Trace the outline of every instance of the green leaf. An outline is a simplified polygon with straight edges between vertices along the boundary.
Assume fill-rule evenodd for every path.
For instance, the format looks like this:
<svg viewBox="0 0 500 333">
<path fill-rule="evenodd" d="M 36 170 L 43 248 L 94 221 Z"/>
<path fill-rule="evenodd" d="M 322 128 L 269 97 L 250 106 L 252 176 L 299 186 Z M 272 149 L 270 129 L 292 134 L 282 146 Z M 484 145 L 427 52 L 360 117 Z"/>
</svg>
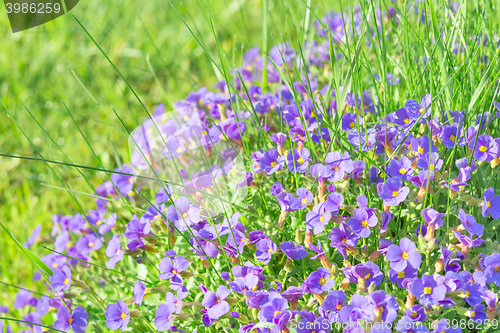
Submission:
<svg viewBox="0 0 500 333">
<path fill-rule="evenodd" d="M 21 244 L 14 236 L 11 231 L 11 233 L 8 232 L 8 231 L 2 223 L 0 223 L 0 225 L 6 232 L 14 241 L 24 254 L 32 261 L 34 265 L 43 270 L 47 274 L 51 277 L 53 273 L 52 270 L 35 255 L 28 249 Z"/>
</svg>

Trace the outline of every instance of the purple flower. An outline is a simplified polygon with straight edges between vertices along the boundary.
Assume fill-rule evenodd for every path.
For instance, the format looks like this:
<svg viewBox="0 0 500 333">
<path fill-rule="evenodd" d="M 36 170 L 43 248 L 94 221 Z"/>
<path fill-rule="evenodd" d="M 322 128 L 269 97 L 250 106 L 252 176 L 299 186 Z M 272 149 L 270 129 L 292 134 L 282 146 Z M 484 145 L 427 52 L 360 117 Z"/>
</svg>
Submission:
<svg viewBox="0 0 500 333">
<path fill-rule="evenodd" d="M 412 176 L 414 172 L 415 171 L 411 168 L 412 162 L 410 159 L 405 156 L 402 156 L 400 161 L 395 160 L 397 159 L 392 159 L 389 163 L 387 170 L 388 173 L 390 177 L 394 177 L 401 178 L 404 180 L 410 180 L 410 176 Z"/>
<path fill-rule="evenodd" d="M 349 226 L 354 233 L 363 238 L 367 238 L 371 235 L 370 227 L 375 227 L 378 222 L 377 216 L 373 213 L 368 213 L 365 209 L 359 208 L 353 211 L 353 216 L 348 221 Z"/>
<path fill-rule="evenodd" d="M 229 282 L 229 286 L 231 290 L 239 294 L 247 295 L 249 296 L 253 295 L 254 291 L 254 288 L 256 288 L 259 282 L 259 278 L 258 276 L 251 273 L 250 273 L 248 274 L 247 274 L 243 277 L 239 277 L 233 282 Z"/>
<path fill-rule="evenodd" d="M 59 292 L 63 290 L 67 290 L 70 288 L 71 284 L 71 272 L 68 266 L 64 266 L 61 270 L 56 270 L 50 278 L 49 280 L 51 285 L 56 292 Z"/>
<path fill-rule="evenodd" d="M 355 128 L 359 125 L 360 127 L 363 123 L 363 118 L 360 116 L 353 113 L 346 113 L 342 118 L 342 130 L 346 132 L 347 132 Z"/>
<path fill-rule="evenodd" d="M 130 320 L 130 315 L 129 310 L 127 306 L 123 300 L 118 300 L 117 304 L 109 304 L 106 308 L 105 316 L 107 325 L 110 330 L 115 330 L 120 329 L 125 330 Z"/>
<path fill-rule="evenodd" d="M 275 182 L 272 186 L 270 190 L 270 191 L 272 195 L 277 196 L 282 193 L 283 193 L 283 185 L 279 182 Z"/>
<path fill-rule="evenodd" d="M 419 269 L 421 262 L 421 257 L 420 253 L 416 252 L 416 245 L 409 239 L 405 237 L 400 240 L 400 247 L 394 244 L 389 246 L 386 256 L 390 264 L 391 268 L 398 272 L 404 271 L 407 266 L 410 266 L 415 269 Z"/>
<path fill-rule="evenodd" d="M 283 315 L 287 308 L 288 304 L 287 300 L 283 298 L 277 293 L 272 293 L 269 298 L 269 302 L 264 307 L 262 311 L 262 317 L 266 319 L 268 322 L 272 322 L 276 323 Z"/>
<path fill-rule="evenodd" d="M 266 151 L 260 160 L 260 169 L 264 171 L 269 175 L 270 175 L 283 168 L 285 162 L 285 158 L 284 156 L 280 156 L 276 149 L 271 149 L 268 151 Z"/>
<path fill-rule="evenodd" d="M 483 312 L 485 308 L 485 305 L 481 304 L 477 304 L 479 305 L 474 306 L 474 308 L 467 311 L 465 315 L 469 317 L 472 320 L 478 323 L 484 323 L 487 317 L 485 312 Z"/>
<path fill-rule="evenodd" d="M 417 139 L 418 138 L 413 138 L 411 141 L 411 149 L 412 149 L 417 152 L 421 155 L 430 152 L 437 152 L 437 148 L 433 142 L 429 137 L 428 135 L 425 135 L 421 137 Z"/>
<path fill-rule="evenodd" d="M 309 164 L 309 151 L 307 148 L 303 148 L 299 151 L 294 148 L 288 152 L 287 159 L 287 166 L 291 172 L 297 172 L 304 173 L 307 171 Z"/>
<path fill-rule="evenodd" d="M 334 227 L 328 237 L 331 241 L 330 246 L 337 249 L 338 252 L 347 260 L 347 250 L 349 250 L 357 245 L 359 237 L 350 231 L 346 223 L 341 223 L 339 227 Z"/>
<path fill-rule="evenodd" d="M 445 298 L 446 294 L 446 288 L 444 284 L 439 284 L 435 281 L 434 277 L 426 274 L 424 274 L 421 279 L 419 278 L 413 280 L 411 287 L 411 291 L 414 296 L 418 297 L 421 304 L 425 307 L 430 307 L 437 304 Z"/>
<path fill-rule="evenodd" d="M 135 214 L 134 214 L 130 222 L 128 223 L 127 224 L 126 229 L 124 234 L 127 239 L 132 240 L 137 240 L 146 236 L 150 233 L 151 227 L 150 221 L 147 219 L 142 220 L 144 219 L 139 220 Z"/>
<path fill-rule="evenodd" d="M 321 305 L 321 309 L 324 311 L 331 311 L 328 317 L 331 321 L 336 322 L 340 322 L 340 311 L 343 307 L 346 299 L 346 295 L 344 291 L 340 290 L 330 290 L 328 294 L 325 299 Z"/>
<path fill-rule="evenodd" d="M 484 261 L 485 266 L 486 264 L 485 275 L 488 284 L 495 282 L 496 285 L 500 287 L 500 253 L 492 253 L 492 254 L 486 257 Z M 16 308 L 15 305 L 14 308 Z M 17 302 L 17 297 L 16 300 Z"/>
<path fill-rule="evenodd" d="M 145 291 L 146 287 L 144 283 L 142 281 L 138 280 L 135 282 L 134 289 L 134 296 L 133 298 L 135 303 L 139 306 L 141 305 L 145 295 Z"/>
<path fill-rule="evenodd" d="M 313 201 L 313 195 L 311 191 L 304 187 L 302 187 L 297 189 L 297 194 L 298 198 L 295 198 L 291 199 L 291 206 L 292 210 L 300 210 L 306 208 L 308 204 L 312 203 Z"/>
<path fill-rule="evenodd" d="M 495 190 L 491 187 L 485 191 L 484 194 L 484 201 L 482 205 L 482 215 L 483 217 L 487 217 L 489 213 L 494 220 L 496 220 L 500 218 L 500 195 L 495 195 Z"/>
<path fill-rule="evenodd" d="M 123 164 L 121 169 L 115 169 L 115 172 L 119 172 L 111 174 L 111 180 L 114 186 L 116 186 L 122 195 L 122 196 L 126 196 L 131 195 L 132 190 L 134 185 L 133 169 L 125 164 Z"/>
<path fill-rule="evenodd" d="M 403 318 L 398 321 L 395 327 L 397 332 L 406 333 L 428 333 L 429 329 L 425 326 L 419 323 L 415 323 L 412 319 L 406 316 L 403 317 Z"/>
<path fill-rule="evenodd" d="M 443 164 L 443 160 L 439 159 L 439 154 L 437 153 L 427 153 L 420 155 L 420 156 L 417 161 L 417 167 L 418 167 L 424 170 L 436 171 L 440 170 Z"/>
<path fill-rule="evenodd" d="M 476 223 L 475 219 L 472 215 L 468 214 L 466 214 L 464 210 L 460 209 L 458 215 L 459 219 L 466 230 L 473 235 L 474 234 L 481 236 L 484 232 L 484 228 L 481 224 L 477 223 Z"/>
<path fill-rule="evenodd" d="M 114 213 L 108 217 L 105 224 L 100 225 L 99 228 L 99 234 L 103 235 L 104 234 L 109 231 L 115 226 L 117 218 L 117 214 L 115 213 Z"/>
<path fill-rule="evenodd" d="M 463 331 L 457 326 L 450 326 L 450 320 L 445 318 L 441 318 L 434 327 L 432 333 L 460 333 Z"/>
<path fill-rule="evenodd" d="M 176 228 L 180 231 L 184 231 L 188 230 L 188 225 L 192 223 L 198 223 L 200 220 L 200 210 L 198 206 L 190 204 L 189 199 L 185 197 L 181 197 L 175 200 L 174 199 L 174 204 L 168 207 L 166 216 L 169 220 L 174 222 Z"/>
<path fill-rule="evenodd" d="M 437 229 L 443 225 L 443 217 L 447 214 L 443 213 L 440 213 L 435 210 L 431 208 L 426 208 L 424 211 L 423 215 L 423 219 L 427 224 L 428 226 L 433 225 L 435 229 Z"/>
<path fill-rule="evenodd" d="M 447 148 L 452 149 L 456 146 L 464 146 L 465 144 L 465 135 L 463 134 L 463 130 L 461 126 L 457 123 L 455 123 L 450 126 L 445 126 L 441 135 L 443 145 Z"/>
<path fill-rule="evenodd" d="M 289 241 L 285 242 L 281 242 L 280 248 L 285 254 L 289 259 L 293 259 L 297 260 L 305 258 L 307 256 L 307 252 L 303 246 L 299 244 L 300 245 L 295 245 L 293 241 Z"/>
<path fill-rule="evenodd" d="M 409 189 L 407 186 L 403 186 L 403 181 L 399 178 L 390 178 L 386 180 L 385 184 L 381 183 L 377 184 L 377 189 L 378 193 L 383 200 L 385 205 L 390 206 L 395 206 L 399 204 L 404 201 L 409 193 Z"/>
<path fill-rule="evenodd" d="M 482 295 L 483 288 L 480 284 L 476 283 L 467 282 L 462 291 L 462 296 L 465 302 L 466 302 L 471 306 L 475 306 L 480 303 L 481 303 L 482 299 L 481 297 Z"/>
<path fill-rule="evenodd" d="M 257 243 L 256 248 L 257 246 L 256 256 L 258 261 L 264 263 L 262 264 L 267 264 L 271 260 L 272 254 L 276 252 L 277 251 L 277 247 L 275 243 L 274 243 L 269 239 L 262 239 Z"/>
<path fill-rule="evenodd" d="M 326 155 L 325 160 L 326 165 L 320 166 L 319 172 L 323 177 L 328 178 L 329 181 L 334 182 L 338 181 L 344 178 L 345 176 L 353 171 L 353 163 L 349 156 L 348 152 L 341 153 L 337 151 L 331 152 Z"/>
<path fill-rule="evenodd" d="M 40 235 L 41 229 L 41 225 L 37 225 L 33 230 L 31 235 L 27 240 L 25 246 L 29 248 L 37 241 Z"/>
<path fill-rule="evenodd" d="M 210 290 L 205 293 L 204 298 L 201 304 L 207 308 L 207 313 L 210 318 L 215 320 L 218 319 L 225 314 L 229 312 L 230 308 L 229 304 L 224 299 L 230 294 L 230 290 L 222 285 L 218 287 L 217 292 L 210 291 Z"/>
<path fill-rule="evenodd" d="M 118 235 L 114 235 L 112 239 L 110 240 L 106 249 L 106 255 L 111 258 L 108 262 L 108 268 L 113 269 L 120 260 L 122 260 L 124 253 L 120 246 L 120 236 Z"/>
<path fill-rule="evenodd" d="M 417 275 L 418 269 L 411 267 L 413 266 L 407 265 L 407 267 L 403 270 L 399 272 L 393 269 L 389 269 L 389 278 L 392 283 L 397 283 L 399 287 L 405 289 L 404 284 L 405 280 L 407 279 L 411 280 L 417 277 Z"/>
<path fill-rule="evenodd" d="M 414 321 L 417 321 L 424 322 L 426 318 L 425 310 L 422 306 L 418 305 L 413 305 L 412 307 L 406 310 L 405 315 L 406 316 L 410 318 Z"/>
<path fill-rule="evenodd" d="M 175 290 L 181 286 L 183 282 L 182 276 L 180 274 L 181 272 L 186 270 L 189 266 L 189 262 L 184 258 L 180 256 L 178 256 L 173 260 L 167 257 L 162 260 L 159 265 L 159 271 L 164 272 L 157 277 L 163 279 L 172 279 L 171 286 Z"/>
<path fill-rule="evenodd" d="M 364 319 L 369 321 L 373 321 L 375 317 L 375 309 L 373 303 L 369 301 L 368 297 L 357 294 L 352 295 L 350 300 L 350 304 L 343 306 L 340 312 L 341 321 L 345 323 L 347 322 L 352 323 L 351 327 L 361 319 L 362 320 Z M 357 330 L 352 332 L 358 332 Z"/>
<path fill-rule="evenodd" d="M 307 213 L 306 218 L 306 224 L 307 230 L 313 230 L 314 234 L 318 234 L 324 231 L 325 226 L 330 220 L 332 215 L 326 208 L 328 204 L 326 203 L 317 203 L 313 208 L 312 212 Z"/>
<path fill-rule="evenodd" d="M 20 289 L 16 295 L 15 301 L 14 302 L 14 306 L 13 306 L 15 310 L 23 308 L 28 304 L 31 297 L 31 291 L 23 289 Z"/>
<path fill-rule="evenodd" d="M 173 323 L 173 314 L 172 307 L 168 305 L 164 304 L 159 304 L 157 309 L 155 313 L 155 318 L 154 320 L 157 330 L 161 331 L 170 330 L 171 327 Z"/>
<path fill-rule="evenodd" d="M 334 280 L 330 279 L 330 271 L 323 267 L 319 267 L 316 271 L 312 272 L 306 279 L 304 283 L 308 291 L 317 294 L 321 294 L 325 291 L 332 289 L 335 284 Z"/>
<path fill-rule="evenodd" d="M 54 328 L 62 331 L 66 331 L 70 328 L 76 333 L 81 333 L 85 332 L 87 325 L 88 314 L 84 308 L 80 306 L 74 308 L 73 312 L 70 314 L 68 307 L 63 306 L 58 309 L 57 314 L 57 320 L 53 323 Z"/>
<path fill-rule="evenodd" d="M 94 234 L 90 233 L 86 235 L 79 238 L 76 244 L 76 246 L 79 252 L 83 254 L 89 254 L 92 250 L 96 251 L 100 249 L 103 245 L 101 240 Z"/>
<path fill-rule="evenodd" d="M 313 320 L 315 321 L 310 321 L 306 318 L 301 319 L 299 323 L 297 325 L 297 333 L 327 333 L 331 331 L 332 326 L 330 322 L 327 318 L 322 317 L 318 317 Z"/>
<path fill-rule="evenodd" d="M 471 140 L 468 145 L 469 149 L 473 150 L 474 148 L 473 156 L 476 160 L 481 161 L 491 161 L 498 156 L 499 152 L 499 148 L 492 137 L 488 135 L 484 134 L 478 137 L 476 143 L 476 140 Z"/>
</svg>

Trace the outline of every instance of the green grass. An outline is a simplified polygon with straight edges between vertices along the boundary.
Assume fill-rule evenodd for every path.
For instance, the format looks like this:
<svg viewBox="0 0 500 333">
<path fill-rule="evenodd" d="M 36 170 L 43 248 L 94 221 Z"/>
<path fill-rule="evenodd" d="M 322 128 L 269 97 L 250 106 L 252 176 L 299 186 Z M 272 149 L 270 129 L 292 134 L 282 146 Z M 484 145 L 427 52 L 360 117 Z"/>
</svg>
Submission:
<svg viewBox="0 0 500 333">
<path fill-rule="evenodd" d="M 0 113 L 3 120 L 0 124 L 0 152 L 9 155 L 39 157 L 37 151 L 46 159 L 71 162 L 77 164 L 99 167 L 101 161 L 105 169 L 113 169 L 121 164 L 128 151 L 120 123 L 114 114 L 113 108 L 131 131 L 147 116 L 131 92 L 71 15 L 66 15 L 44 25 L 12 35 L 6 14 L 2 11 L 0 23 L 1 38 L 0 65 L 0 98 L 31 141 L 30 143 L 1 106 Z M 193 89 L 216 83 L 216 76 L 208 58 L 172 7 L 165 1 L 142 1 L 81 1 L 72 12 L 81 22 L 117 66 L 151 112 L 158 103 L 180 99 Z M 23 242 L 37 224 L 42 224 L 44 233 L 50 230 L 52 214 L 73 214 L 81 209 L 90 209 L 91 198 L 83 194 L 71 195 L 43 162 L 0 156 L 0 221 Z M 217 53 L 209 18 L 213 20 L 222 47 L 228 56 L 228 62 L 234 65 L 240 62 L 242 49 L 257 45 L 262 47 L 262 2 L 237 0 L 228 3 L 201 1 L 173 1 L 173 5 L 214 57 Z M 269 4 L 268 47 L 284 40 L 297 40 L 301 28 L 298 24 L 305 10 L 305 5 L 282 0 Z M 30 278 L 34 271 L 26 258 L 20 255 L 13 242 L 4 232 L 0 232 L 0 242 L 3 246 L 0 256 L 0 281 L 35 289 Z M 82 169 L 82 175 L 73 168 L 64 166 L 53 166 L 65 184 L 75 191 L 90 193 L 93 186 L 98 186 L 106 176 Z M 1 287 L 0 303 L 9 303 L 16 292 L 14 288 Z M 37 246 L 33 251 L 41 256 L 47 253 Z M 78 128 L 64 107 L 63 102 L 78 123 Z M 87 144 L 77 128 L 82 130 L 92 149 Z M 318 10 L 331 9 L 325 3 Z M 155 75 L 151 72 L 147 56 Z"/>
</svg>

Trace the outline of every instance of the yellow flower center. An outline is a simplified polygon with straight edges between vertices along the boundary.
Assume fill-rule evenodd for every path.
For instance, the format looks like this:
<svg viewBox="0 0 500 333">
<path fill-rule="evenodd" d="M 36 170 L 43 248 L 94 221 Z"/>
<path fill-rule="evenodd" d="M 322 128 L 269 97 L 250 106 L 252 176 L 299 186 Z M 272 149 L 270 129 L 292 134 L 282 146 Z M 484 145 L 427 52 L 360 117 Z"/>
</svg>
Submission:
<svg viewBox="0 0 500 333">
<path fill-rule="evenodd" d="M 411 313 L 411 317 L 414 318 L 416 318 L 418 314 L 416 313 L 418 312 L 414 311 Z"/>
<path fill-rule="evenodd" d="M 73 323 L 73 318 L 71 317 L 70 316 L 67 320 L 68 323 L 71 324 Z"/>
<path fill-rule="evenodd" d="M 425 109 L 421 108 L 417 111 L 421 114 L 422 114 L 424 110 Z"/>
<path fill-rule="evenodd" d="M 478 149 L 482 152 L 486 152 L 487 151 L 487 147 L 486 146 L 482 146 Z"/>
<path fill-rule="evenodd" d="M 430 164 L 429 167 L 430 170 L 433 170 L 435 168 L 434 164 Z"/>
<path fill-rule="evenodd" d="M 270 165 L 272 166 L 270 167 L 275 167 L 277 164 L 278 163 L 274 161 L 273 162 L 272 161 Z"/>
<path fill-rule="evenodd" d="M 341 240 L 342 243 L 346 243 L 347 240 L 344 236 Z"/>
<path fill-rule="evenodd" d="M 182 152 L 182 147 L 181 149 L 180 147 L 176 149 L 177 154 L 178 153 Z"/>
<path fill-rule="evenodd" d="M 476 313 L 475 315 L 475 311 L 471 311 L 470 313 L 470 317 L 472 318 L 475 317 Z"/>
<path fill-rule="evenodd" d="M 495 266 L 494 268 L 494 272 L 497 273 L 500 271 L 500 266 Z"/>
<path fill-rule="evenodd" d="M 319 219 L 320 222 L 323 222 L 324 218 L 324 216 L 320 216 Z"/>
<path fill-rule="evenodd" d="M 68 285 L 69 281 L 68 277 L 67 279 L 66 277 L 63 282 L 65 284 L 63 285 Z"/>
<path fill-rule="evenodd" d="M 319 282 L 320 285 L 324 285 L 326 283 L 326 279 L 325 278 L 321 278 Z"/>
<path fill-rule="evenodd" d="M 308 202 L 307 198 L 303 198 L 301 201 L 301 204 L 306 205 Z"/>
<path fill-rule="evenodd" d="M 398 278 L 403 279 L 401 278 L 405 278 L 405 273 L 403 270 L 402 272 L 398 272 L 397 274 Z"/>
<path fill-rule="evenodd" d="M 123 312 L 120 314 L 121 319 L 124 320 L 126 318 L 127 314 Z"/>
<path fill-rule="evenodd" d="M 369 275 L 368 273 L 365 277 L 365 279 L 369 279 L 371 276 L 370 272 Z"/>
<path fill-rule="evenodd" d="M 155 221 L 156 220 L 160 218 L 160 214 L 158 214 L 154 216 Z"/>
<path fill-rule="evenodd" d="M 182 214 L 183 218 L 187 218 L 188 217 L 188 213 L 186 212 Z"/>
<path fill-rule="evenodd" d="M 356 126 L 355 122 L 351 122 L 349 125 L 349 127 L 354 128 Z"/>
<path fill-rule="evenodd" d="M 332 169 L 335 171 L 339 171 L 340 169 L 341 168 L 337 166 L 333 166 Z"/>
<path fill-rule="evenodd" d="M 399 174 L 404 174 L 408 171 L 404 168 L 400 168 L 399 172 L 401 173 Z"/>
<path fill-rule="evenodd" d="M 96 225 L 98 225 L 102 224 L 102 221 L 100 220 L 99 219 L 96 223 Z"/>
<path fill-rule="evenodd" d="M 424 294 L 428 295 L 432 293 L 432 288 L 430 287 L 425 287 L 424 290 Z"/>
<path fill-rule="evenodd" d="M 489 208 L 491 207 L 491 202 L 489 201 L 486 202 L 486 207 Z"/>
<path fill-rule="evenodd" d="M 466 298 L 470 297 L 470 290 L 469 292 L 468 290 L 464 292 L 464 297 Z"/>
<path fill-rule="evenodd" d="M 409 118 L 405 118 L 403 122 L 405 123 L 403 124 L 409 124 L 410 120 Z"/>
<path fill-rule="evenodd" d="M 88 245 L 88 247 L 92 248 L 94 245 L 94 243 L 93 242 L 89 242 Z"/>
<path fill-rule="evenodd" d="M 267 254 L 272 254 L 273 252 L 273 251 L 270 247 L 267 252 L 269 253 Z"/>
<path fill-rule="evenodd" d="M 422 147 L 418 147 L 418 153 L 423 154 L 424 152 L 424 148 Z"/>
<path fill-rule="evenodd" d="M 368 221 L 367 220 L 363 220 L 361 223 L 362 226 L 364 227 L 368 227 Z"/>
<path fill-rule="evenodd" d="M 274 312 L 274 316 L 276 316 L 280 314 L 282 312 L 278 310 Z"/>
<path fill-rule="evenodd" d="M 54 262 L 52 265 L 53 268 L 57 268 L 58 267 L 57 263 Z"/>
<path fill-rule="evenodd" d="M 408 260 L 408 253 L 407 252 L 403 252 L 402 254 L 402 258 L 406 260 L 407 258 Z"/>
<path fill-rule="evenodd" d="M 133 181 L 133 177 L 131 177 L 128 179 L 129 183 L 132 183 Z"/>
<path fill-rule="evenodd" d="M 176 269 L 174 269 L 170 272 L 175 275 L 178 273 Z"/>
<path fill-rule="evenodd" d="M 304 159 L 302 157 L 297 160 L 297 161 L 299 165 L 303 164 L 304 163 Z"/>
<path fill-rule="evenodd" d="M 122 251 L 119 249 L 117 251 L 116 249 L 116 254 L 118 254 Z"/>
<path fill-rule="evenodd" d="M 397 197 L 399 193 L 399 191 L 393 191 L 392 194 L 393 197 Z"/>
<path fill-rule="evenodd" d="M 336 306 L 336 310 L 341 310 L 343 306 L 341 305 L 343 304 L 337 304 Z"/>
<path fill-rule="evenodd" d="M 450 139 L 449 137 L 450 141 L 455 141 L 456 140 L 456 136 L 454 135 L 450 135 Z"/>
</svg>

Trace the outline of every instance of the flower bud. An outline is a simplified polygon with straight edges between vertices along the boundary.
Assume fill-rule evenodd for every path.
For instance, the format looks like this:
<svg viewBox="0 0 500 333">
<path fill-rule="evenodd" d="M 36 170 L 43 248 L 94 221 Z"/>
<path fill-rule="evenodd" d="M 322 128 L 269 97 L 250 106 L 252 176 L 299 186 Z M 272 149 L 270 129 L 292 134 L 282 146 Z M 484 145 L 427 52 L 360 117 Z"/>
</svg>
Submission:
<svg viewBox="0 0 500 333">
<path fill-rule="evenodd" d="M 230 304 L 228 305 L 232 305 L 230 306 L 234 305 L 240 301 L 239 299 L 232 297 L 227 297 L 225 300 Z"/>
<path fill-rule="evenodd" d="M 130 311 L 130 317 L 133 318 L 139 318 L 141 315 L 139 311 L 140 310 L 135 309 L 135 310 Z"/>
<path fill-rule="evenodd" d="M 169 291 L 169 288 L 165 285 L 161 285 L 157 287 L 154 287 L 150 288 L 150 292 L 152 293 L 156 293 L 165 294 Z"/>
<path fill-rule="evenodd" d="M 295 236 L 295 242 L 300 243 L 302 243 L 302 233 L 300 229 L 296 229 Z"/>
<path fill-rule="evenodd" d="M 64 294 L 64 298 L 65 298 L 69 299 L 74 298 L 81 295 L 81 293 L 69 292 L 65 292 Z"/>
</svg>

